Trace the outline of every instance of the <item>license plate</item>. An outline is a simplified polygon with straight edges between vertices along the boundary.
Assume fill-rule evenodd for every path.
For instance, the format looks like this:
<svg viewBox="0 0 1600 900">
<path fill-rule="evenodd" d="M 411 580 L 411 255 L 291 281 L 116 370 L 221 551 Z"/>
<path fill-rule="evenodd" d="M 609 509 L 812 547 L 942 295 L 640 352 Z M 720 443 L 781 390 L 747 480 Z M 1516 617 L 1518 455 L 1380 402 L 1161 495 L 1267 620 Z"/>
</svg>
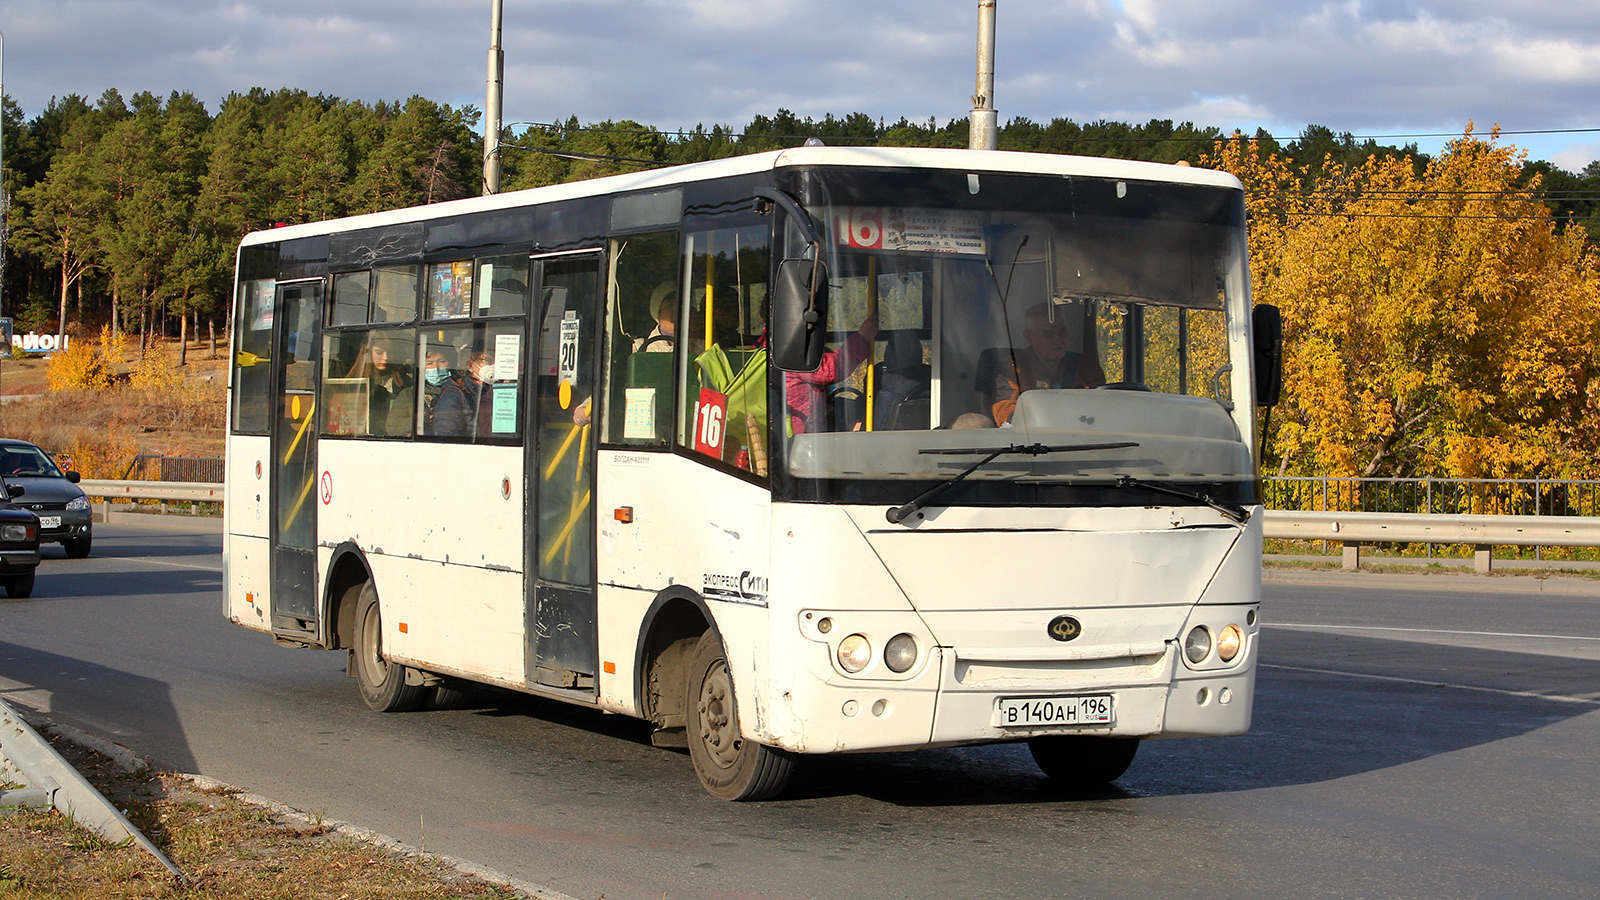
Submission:
<svg viewBox="0 0 1600 900">
<path fill-rule="evenodd" d="M 1042 698 L 1000 699 L 996 711 L 996 724 L 1002 727 L 1020 728 L 1059 725 L 1108 724 L 1113 722 L 1112 715 L 1113 703 L 1112 694 Z"/>
<path fill-rule="evenodd" d="M 62 520 L 60 516 L 42 516 L 40 519 L 40 527 L 46 529 L 59 528 L 61 525 Z"/>
</svg>

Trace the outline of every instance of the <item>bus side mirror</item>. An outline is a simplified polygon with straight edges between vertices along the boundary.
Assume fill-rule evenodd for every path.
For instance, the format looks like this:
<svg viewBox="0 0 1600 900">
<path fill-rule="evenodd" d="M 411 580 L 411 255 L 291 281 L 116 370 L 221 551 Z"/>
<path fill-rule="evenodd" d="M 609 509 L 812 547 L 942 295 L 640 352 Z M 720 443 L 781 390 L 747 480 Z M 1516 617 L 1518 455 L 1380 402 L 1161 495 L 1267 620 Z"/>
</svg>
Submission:
<svg viewBox="0 0 1600 900">
<path fill-rule="evenodd" d="M 769 339 L 771 359 L 780 370 L 795 372 L 813 372 L 819 367 L 823 353 L 828 309 L 828 272 L 826 264 L 819 260 L 803 259 L 786 259 L 780 264 L 772 300 L 772 321 Z"/>
<path fill-rule="evenodd" d="M 1255 389 L 1257 406 L 1270 407 L 1277 405 L 1281 397 L 1283 341 L 1281 315 L 1279 308 L 1269 304 L 1255 305 L 1252 315 Z"/>
</svg>

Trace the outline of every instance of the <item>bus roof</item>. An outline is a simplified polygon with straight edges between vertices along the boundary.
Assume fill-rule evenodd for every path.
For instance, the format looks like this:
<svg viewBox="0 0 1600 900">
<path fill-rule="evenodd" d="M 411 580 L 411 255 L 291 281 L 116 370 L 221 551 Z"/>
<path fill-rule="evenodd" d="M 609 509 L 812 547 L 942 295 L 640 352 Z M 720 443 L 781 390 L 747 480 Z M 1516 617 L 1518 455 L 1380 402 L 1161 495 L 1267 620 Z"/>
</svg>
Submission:
<svg viewBox="0 0 1600 900">
<path fill-rule="evenodd" d="M 243 238 L 241 247 L 382 226 L 547 203 L 592 196 L 670 188 L 677 185 L 780 168 L 834 166 L 948 169 L 982 172 L 1073 176 L 1186 184 L 1241 189 L 1241 183 L 1230 173 L 1193 167 L 1095 157 L 1007 151 L 981 151 L 934 148 L 870 147 L 798 147 L 496 194 L 252 232 Z"/>
</svg>

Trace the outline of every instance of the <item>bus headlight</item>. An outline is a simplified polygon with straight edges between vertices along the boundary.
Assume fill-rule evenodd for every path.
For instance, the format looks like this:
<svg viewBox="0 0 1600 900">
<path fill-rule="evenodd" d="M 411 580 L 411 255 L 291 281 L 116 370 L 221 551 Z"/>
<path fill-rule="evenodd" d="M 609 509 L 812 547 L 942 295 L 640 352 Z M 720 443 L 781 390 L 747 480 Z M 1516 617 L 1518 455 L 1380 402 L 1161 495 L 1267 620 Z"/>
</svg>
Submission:
<svg viewBox="0 0 1600 900">
<path fill-rule="evenodd" d="M 1237 625 L 1229 625 L 1219 634 L 1216 645 L 1217 653 L 1220 660 L 1224 662 L 1229 662 L 1233 661 L 1242 648 L 1243 634 Z"/>
<path fill-rule="evenodd" d="M 1184 651 L 1187 658 L 1192 664 L 1198 664 L 1205 660 L 1210 653 L 1212 642 L 1210 632 L 1203 626 L 1195 626 L 1188 633 L 1184 641 Z"/>
<path fill-rule="evenodd" d="M 904 673 L 913 667 L 917 661 L 918 651 L 915 640 L 911 634 L 903 633 L 890 639 L 885 646 L 884 656 L 886 666 L 894 673 Z"/>
<path fill-rule="evenodd" d="M 871 645 L 867 638 L 860 634 L 852 634 L 841 641 L 837 650 L 837 658 L 840 665 L 847 673 L 854 674 L 862 671 L 871 663 Z"/>
</svg>

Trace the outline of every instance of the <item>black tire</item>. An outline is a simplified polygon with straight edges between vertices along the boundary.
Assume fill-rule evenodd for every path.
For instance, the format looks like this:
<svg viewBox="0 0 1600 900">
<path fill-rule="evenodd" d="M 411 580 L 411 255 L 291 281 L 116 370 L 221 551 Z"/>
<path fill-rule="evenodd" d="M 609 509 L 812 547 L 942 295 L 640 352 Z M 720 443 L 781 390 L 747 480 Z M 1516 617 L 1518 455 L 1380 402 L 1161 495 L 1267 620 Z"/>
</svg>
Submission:
<svg viewBox="0 0 1600 900">
<path fill-rule="evenodd" d="M 1036 737 L 1027 742 L 1037 764 L 1051 779 L 1064 786 L 1082 789 L 1102 787 L 1122 776 L 1129 767 L 1138 749 L 1139 739 L 1072 735 Z"/>
<path fill-rule="evenodd" d="M 11 576 L 4 578 L 4 585 L 8 597 L 21 599 L 30 597 L 33 591 L 36 575 L 36 571 L 30 571 L 26 573 Z"/>
<path fill-rule="evenodd" d="M 88 557 L 91 549 L 92 535 L 86 537 L 64 541 L 63 548 L 69 558 L 79 559 Z"/>
<path fill-rule="evenodd" d="M 770 799 L 781 793 L 792 775 L 794 758 L 786 752 L 747 740 L 741 736 L 734 697 L 734 688 L 721 642 L 709 629 L 698 641 L 691 659 L 686 698 L 686 733 L 691 759 L 699 780 L 708 792 L 721 799 L 747 801 Z"/>
<path fill-rule="evenodd" d="M 423 705 L 427 710 L 446 710 L 463 709 L 470 705 L 476 696 L 475 685 L 471 682 L 447 677 L 443 682 L 427 690 L 427 696 Z"/>
<path fill-rule="evenodd" d="M 380 607 L 377 592 L 369 580 L 363 585 L 356 607 L 354 646 L 351 651 L 354 656 L 354 668 L 363 702 L 371 709 L 382 712 L 401 712 L 415 710 L 426 700 L 429 690 L 420 684 L 406 684 L 407 667 L 390 662 L 383 656 Z"/>
</svg>

